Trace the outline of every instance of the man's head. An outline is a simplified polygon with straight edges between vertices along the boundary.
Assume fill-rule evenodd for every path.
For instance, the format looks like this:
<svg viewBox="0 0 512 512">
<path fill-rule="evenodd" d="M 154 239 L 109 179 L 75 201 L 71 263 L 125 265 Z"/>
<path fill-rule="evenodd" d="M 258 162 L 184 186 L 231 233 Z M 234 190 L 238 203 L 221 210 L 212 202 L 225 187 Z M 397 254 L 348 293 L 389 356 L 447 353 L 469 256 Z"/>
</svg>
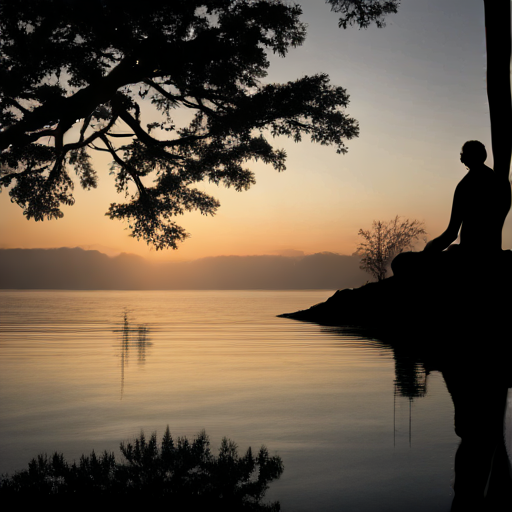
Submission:
<svg viewBox="0 0 512 512">
<path fill-rule="evenodd" d="M 469 168 L 480 165 L 484 165 L 483 164 L 487 158 L 487 153 L 484 145 L 480 142 L 475 140 L 471 140 L 466 142 L 463 146 L 461 151 L 460 158 L 461 162 Z"/>
</svg>

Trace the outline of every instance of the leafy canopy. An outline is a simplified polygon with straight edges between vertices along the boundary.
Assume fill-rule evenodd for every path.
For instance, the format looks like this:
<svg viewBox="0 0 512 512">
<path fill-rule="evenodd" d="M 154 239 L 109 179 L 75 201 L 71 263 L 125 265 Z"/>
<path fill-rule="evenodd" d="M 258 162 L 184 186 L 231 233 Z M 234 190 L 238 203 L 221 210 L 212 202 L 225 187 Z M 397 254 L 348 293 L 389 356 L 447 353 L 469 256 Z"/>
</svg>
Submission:
<svg viewBox="0 0 512 512">
<path fill-rule="evenodd" d="M 397 12 L 401 0 L 326 0 L 331 6 L 332 11 L 340 13 L 339 27 L 347 28 L 347 26 L 357 24 L 361 28 L 368 28 L 372 21 L 375 21 L 377 27 L 381 28 L 385 26 L 384 17 L 389 14 Z"/>
<path fill-rule="evenodd" d="M 260 159 L 280 171 L 285 169 L 285 151 L 273 148 L 266 136 L 284 136 L 300 141 L 307 134 L 315 143 L 335 145 L 338 153 L 346 153 L 345 140 L 358 136 L 358 123 L 344 112 L 349 100 L 344 88 L 331 85 L 324 73 L 281 84 L 262 84 L 269 65 L 267 51 L 282 56 L 305 40 L 305 26 L 300 20 L 301 8 L 281 0 L 149 0 L 140 3 L 128 0 L 8 0 L 0 2 L 0 187 L 8 187 L 12 200 L 22 207 L 25 217 L 39 220 L 63 217 L 61 206 L 74 204 L 72 169 L 83 189 L 97 187 L 97 174 L 90 157 L 96 150 L 109 153 L 118 192 L 125 194 L 125 203 L 112 203 L 107 213 L 110 218 L 127 220 L 132 235 L 159 249 L 174 248 L 189 235 L 173 219 L 187 211 L 198 210 L 205 215 L 213 215 L 219 206 L 218 200 L 194 187 L 197 183 L 208 182 L 245 191 L 256 181 L 247 163 Z"/>
</svg>

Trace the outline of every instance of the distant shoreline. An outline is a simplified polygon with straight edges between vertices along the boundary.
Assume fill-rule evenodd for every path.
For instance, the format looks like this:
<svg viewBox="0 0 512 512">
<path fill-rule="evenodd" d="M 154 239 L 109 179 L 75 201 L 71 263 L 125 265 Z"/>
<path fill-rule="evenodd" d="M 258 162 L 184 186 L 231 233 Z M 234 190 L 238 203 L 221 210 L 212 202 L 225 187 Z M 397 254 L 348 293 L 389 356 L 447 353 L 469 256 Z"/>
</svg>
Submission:
<svg viewBox="0 0 512 512">
<path fill-rule="evenodd" d="M 307 288 L 297 289 L 293 288 L 281 289 L 259 288 L 243 288 L 221 289 L 189 289 L 191 288 L 185 289 L 80 289 L 58 288 L 0 288 L 0 293 L 5 292 L 57 292 L 59 291 L 82 292 L 165 292 L 241 292 L 245 291 L 250 292 L 321 292 L 323 291 L 333 293 L 337 291 L 337 289 L 329 288 Z"/>
<path fill-rule="evenodd" d="M 359 257 L 326 252 L 303 256 L 218 256 L 183 262 L 152 262 L 136 255 L 123 253 L 112 258 L 96 250 L 86 250 L 79 248 L 61 248 L 57 249 L 0 249 L 0 290 L 132 290 L 136 291 L 179 290 L 334 290 L 345 288 L 358 287 L 368 281 L 368 275 L 359 269 Z"/>
</svg>

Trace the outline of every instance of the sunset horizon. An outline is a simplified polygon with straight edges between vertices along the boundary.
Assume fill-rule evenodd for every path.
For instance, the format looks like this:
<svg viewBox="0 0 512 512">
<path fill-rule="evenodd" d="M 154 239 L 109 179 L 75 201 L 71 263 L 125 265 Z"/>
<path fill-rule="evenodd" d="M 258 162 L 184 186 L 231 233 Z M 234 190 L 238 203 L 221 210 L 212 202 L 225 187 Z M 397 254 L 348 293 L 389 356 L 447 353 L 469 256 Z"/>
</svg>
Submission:
<svg viewBox="0 0 512 512">
<path fill-rule="evenodd" d="M 0 0 L 0 499 L 23 510 L 36 507 L 54 510 L 161 509 L 192 512 L 484 512 L 509 510 L 512 503 L 512 343 L 510 337 L 512 270 L 512 184 L 511 0 L 263 0 Z"/>
<path fill-rule="evenodd" d="M 0 196 L 0 248 L 104 246 L 115 252 L 127 252 L 158 260 L 187 260 L 219 255 L 273 254 L 288 250 L 302 251 L 308 254 L 324 251 L 350 255 L 357 250 L 359 229 L 369 229 L 374 220 L 388 221 L 397 216 L 424 221 L 429 240 L 447 229 L 454 188 L 467 171 L 459 160 L 460 149 L 465 140 L 479 139 L 487 146 L 491 165 L 489 121 L 485 87 L 485 47 L 482 4 L 475 0 L 460 8 L 457 3 L 404 3 L 396 14 L 389 15 L 383 29 L 372 26 L 365 30 L 338 28 L 336 15 L 325 5 L 304 0 L 302 20 L 308 24 L 305 43 L 282 58 L 270 54 L 269 74 L 262 83 L 283 82 L 316 73 L 327 73 L 332 83 L 346 88 L 351 100 L 345 112 L 360 123 L 360 136 L 346 142 L 348 154 L 338 155 L 334 146 L 314 144 L 306 137 L 298 144 L 285 137 L 269 138 L 274 147 L 284 149 L 287 155 L 286 170 L 280 173 L 261 162 L 250 162 L 248 166 L 255 174 L 256 182 L 249 190 L 240 192 L 206 183 L 199 184 L 199 189 L 218 199 L 221 206 L 214 217 L 191 211 L 175 219 L 191 235 L 174 250 L 154 251 L 145 241 L 132 239 L 125 223 L 104 216 L 112 201 L 123 201 L 123 196 L 115 193 L 113 176 L 108 173 L 110 159 L 103 153 L 94 154 L 94 163 L 99 175 L 98 188 L 84 192 L 77 183 L 74 191 L 75 205 L 63 207 L 63 219 L 39 222 L 27 221 L 20 207 L 10 202 L 6 188 Z M 512 248 L 512 221 L 509 217 L 504 228 L 504 248 Z M 118 121 L 116 130 L 124 134 L 124 124 Z M 77 136 L 74 128 L 69 137 Z"/>
</svg>

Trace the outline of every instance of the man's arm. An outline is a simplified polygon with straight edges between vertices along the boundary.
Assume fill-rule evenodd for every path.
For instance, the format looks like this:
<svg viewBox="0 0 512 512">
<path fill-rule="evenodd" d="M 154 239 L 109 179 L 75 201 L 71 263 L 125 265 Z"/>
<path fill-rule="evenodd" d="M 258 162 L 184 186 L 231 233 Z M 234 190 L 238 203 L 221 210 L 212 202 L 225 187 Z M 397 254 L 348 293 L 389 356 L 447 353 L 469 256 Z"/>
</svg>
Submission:
<svg viewBox="0 0 512 512">
<path fill-rule="evenodd" d="M 438 237 L 428 242 L 424 249 L 427 252 L 440 252 L 447 248 L 457 237 L 463 220 L 463 212 L 464 210 L 463 205 L 464 191 L 463 193 L 464 185 L 461 181 L 457 186 L 454 195 L 450 220 L 447 229 Z"/>
</svg>

